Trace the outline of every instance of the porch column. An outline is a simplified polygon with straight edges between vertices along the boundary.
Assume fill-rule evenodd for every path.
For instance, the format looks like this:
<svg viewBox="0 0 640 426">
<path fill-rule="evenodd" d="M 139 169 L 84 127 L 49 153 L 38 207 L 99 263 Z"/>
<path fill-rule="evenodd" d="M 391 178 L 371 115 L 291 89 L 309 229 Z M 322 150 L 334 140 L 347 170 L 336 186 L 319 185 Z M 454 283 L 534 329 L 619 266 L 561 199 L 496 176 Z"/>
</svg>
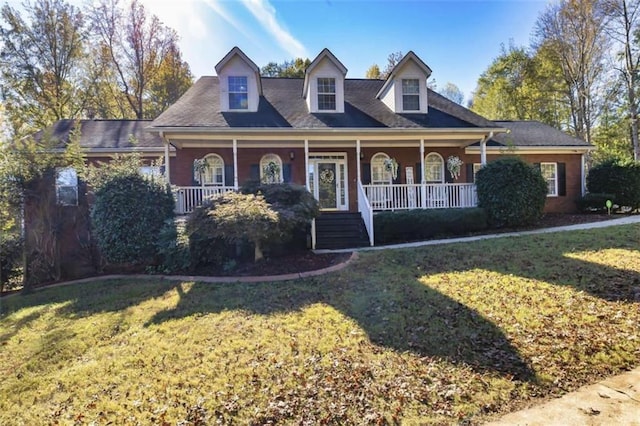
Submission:
<svg viewBox="0 0 640 426">
<path fill-rule="evenodd" d="M 167 183 L 170 183 L 170 152 L 169 148 L 170 148 L 169 142 L 165 139 L 163 137 L 164 141 L 164 152 L 165 174 L 165 178 Z"/>
<path fill-rule="evenodd" d="M 424 139 L 420 139 L 420 151 L 421 183 L 421 205 L 422 209 L 426 209 L 426 196 L 427 192 L 426 190 L 425 169 L 425 165 L 424 161 L 425 157 L 424 151 Z"/>
<path fill-rule="evenodd" d="M 305 139 L 304 142 L 305 172 L 305 184 L 308 191 L 310 191 L 309 172 L 309 146 L 308 139 Z"/>
<path fill-rule="evenodd" d="M 357 174 L 357 180 L 360 184 L 361 182 L 361 167 L 360 156 L 361 150 L 360 139 L 356 140 L 356 154 Z"/>
<path fill-rule="evenodd" d="M 233 139 L 233 152 L 234 172 L 234 188 L 237 192 L 238 188 L 238 172 L 237 143 L 237 139 Z"/>
</svg>

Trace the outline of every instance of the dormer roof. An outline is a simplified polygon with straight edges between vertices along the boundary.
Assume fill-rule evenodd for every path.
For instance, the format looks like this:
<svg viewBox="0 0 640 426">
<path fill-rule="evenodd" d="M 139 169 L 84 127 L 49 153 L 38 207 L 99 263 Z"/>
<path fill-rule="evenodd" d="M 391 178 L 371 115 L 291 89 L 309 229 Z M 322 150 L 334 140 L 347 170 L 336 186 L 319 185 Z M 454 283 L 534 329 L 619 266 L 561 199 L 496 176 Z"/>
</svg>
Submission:
<svg viewBox="0 0 640 426">
<path fill-rule="evenodd" d="M 394 80 L 399 70 L 401 70 L 407 62 L 412 61 L 424 72 L 426 79 L 431 75 L 432 71 L 429 66 L 424 63 L 413 51 L 409 51 L 394 67 L 389 74 L 385 82 L 376 95 L 376 98 L 380 98 L 385 91 L 388 87 Z"/>
<path fill-rule="evenodd" d="M 251 68 L 255 73 L 259 96 L 262 96 L 262 88 L 260 72 L 259 68 L 241 49 L 236 46 L 227 53 L 215 66 L 216 72 L 219 76 L 227 63 L 237 56 Z"/>
<path fill-rule="evenodd" d="M 324 48 L 311 63 L 305 70 L 305 75 L 303 87 L 303 97 L 307 96 L 309 85 L 309 77 L 313 71 L 320 63 L 324 58 L 326 58 L 333 63 L 334 66 L 341 72 L 343 76 L 346 76 L 347 69 L 328 48 Z"/>
</svg>

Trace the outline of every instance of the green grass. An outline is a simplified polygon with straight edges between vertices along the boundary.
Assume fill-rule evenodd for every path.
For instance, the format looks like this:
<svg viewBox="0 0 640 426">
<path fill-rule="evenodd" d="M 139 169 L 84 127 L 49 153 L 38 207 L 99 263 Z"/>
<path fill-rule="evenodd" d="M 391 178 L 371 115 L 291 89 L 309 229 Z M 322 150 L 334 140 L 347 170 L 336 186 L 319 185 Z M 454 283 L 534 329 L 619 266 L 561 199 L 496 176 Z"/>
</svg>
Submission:
<svg viewBox="0 0 640 426">
<path fill-rule="evenodd" d="M 586 231 L 489 240 L 480 242 L 367 253 L 343 271 L 312 279 L 278 283 L 244 284 L 213 284 L 151 280 L 106 281 L 47 289 L 28 295 L 0 299 L 0 424 L 126 424 L 295 423 L 378 423 L 439 424 L 465 421 L 476 423 L 544 397 L 556 396 L 605 376 L 640 365 L 640 225 Z"/>
</svg>

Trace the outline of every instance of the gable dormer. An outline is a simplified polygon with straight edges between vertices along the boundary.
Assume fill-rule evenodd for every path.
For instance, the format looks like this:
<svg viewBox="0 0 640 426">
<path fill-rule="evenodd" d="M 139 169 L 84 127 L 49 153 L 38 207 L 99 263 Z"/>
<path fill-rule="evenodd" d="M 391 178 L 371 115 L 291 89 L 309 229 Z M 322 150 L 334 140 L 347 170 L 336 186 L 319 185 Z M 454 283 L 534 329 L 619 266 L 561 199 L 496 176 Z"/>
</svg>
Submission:
<svg viewBox="0 0 640 426">
<path fill-rule="evenodd" d="M 309 112 L 314 113 L 344 113 L 344 82 L 347 71 L 346 67 L 327 49 L 325 48 L 311 63 L 306 69 L 303 90 L 303 96 L 307 104 Z"/>
<path fill-rule="evenodd" d="M 257 65 L 242 52 L 238 47 L 234 47 L 215 67 L 219 79 L 220 101 L 220 108 L 222 112 L 256 112 L 258 109 L 259 99 L 262 94 L 262 89 L 260 77 L 260 71 Z"/>
<path fill-rule="evenodd" d="M 393 69 L 382 87 L 376 96 L 376 98 L 381 100 L 393 111 L 397 113 L 428 113 L 427 81 L 432 71 L 414 52 L 410 51 L 399 61 Z"/>
</svg>

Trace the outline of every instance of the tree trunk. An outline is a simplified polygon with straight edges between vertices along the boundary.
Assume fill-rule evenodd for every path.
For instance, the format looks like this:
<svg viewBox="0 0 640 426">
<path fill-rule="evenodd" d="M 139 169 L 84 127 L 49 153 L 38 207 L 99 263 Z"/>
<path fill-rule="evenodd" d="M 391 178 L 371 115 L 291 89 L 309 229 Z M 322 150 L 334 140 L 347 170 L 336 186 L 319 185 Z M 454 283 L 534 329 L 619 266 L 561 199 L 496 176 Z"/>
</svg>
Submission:
<svg viewBox="0 0 640 426">
<path fill-rule="evenodd" d="M 254 242 L 254 262 L 256 262 L 264 258 L 263 253 L 259 242 L 255 241 Z"/>
</svg>

